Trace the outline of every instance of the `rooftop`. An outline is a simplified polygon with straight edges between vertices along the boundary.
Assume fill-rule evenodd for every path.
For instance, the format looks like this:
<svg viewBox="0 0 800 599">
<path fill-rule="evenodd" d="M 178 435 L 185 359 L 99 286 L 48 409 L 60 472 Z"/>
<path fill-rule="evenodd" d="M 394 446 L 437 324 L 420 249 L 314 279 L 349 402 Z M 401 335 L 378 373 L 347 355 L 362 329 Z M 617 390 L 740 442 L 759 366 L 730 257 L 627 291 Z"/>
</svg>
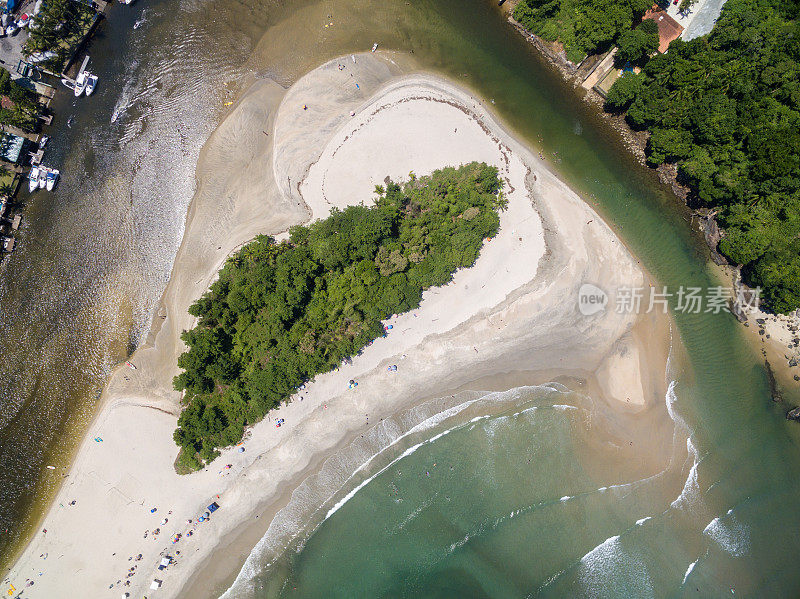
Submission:
<svg viewBox="0 0 800 599">
<path fill-rule="evenodd" d="M 658 52 L 665 53 L 671 41 L 678 38 L 683 31 L 683 27 L 663 10 L 650 8 L 645 14 L 643 18 L 652 20 L 658 25 L 659 43 Z"/>
</svg>

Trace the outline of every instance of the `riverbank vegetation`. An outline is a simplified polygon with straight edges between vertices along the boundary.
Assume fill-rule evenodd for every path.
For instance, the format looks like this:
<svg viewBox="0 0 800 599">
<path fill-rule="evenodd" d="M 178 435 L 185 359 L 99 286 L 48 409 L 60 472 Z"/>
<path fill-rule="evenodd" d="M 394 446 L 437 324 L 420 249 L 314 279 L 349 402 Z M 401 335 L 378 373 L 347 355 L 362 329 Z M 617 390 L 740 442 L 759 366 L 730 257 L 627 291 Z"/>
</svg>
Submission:
<svg viewBox="0 0 800 599">
<path fill-rule="evenodd" d="M 626 119 L 633 128 L 649 130 L 648 161 L 652 166 L 676 162 L 680 180 L 690 186 L 696 204 L 716 209 L 724 234 L 718 249 L 735 264 L 743 265 L 742 273 L 747 284 L 761 286 L 770 309 L 783 313 L 800 308 L 800 26 L 797 21 L 798 3 L 767 0 L 728 0 L 711 34 L 688 42 L 674 40 L 666 54 L 653 56 L 639 74 L 624 74 L 609 91 L 608 103 L 616 109 L 626 110 Z"/>
<path fill-rule="evenodd" d="M 74 0 L 49 0 L 43 4 L 38 14 L 34 16 L 29 29 L 30 33 L 22 52 L 26 57 L 37 53 L 53 52 L 55 56 L 40 63 L 57 73 L 61 71 L 71 53 L 90 29 L 96 14 L 95 10 L 88 4 Z"/>
<path fill-rule="evenodd" d="M 652 0 L 520 0 L 513 12 L 514 19 L 533 33 L 547 41 L 560 43 L 564 50 L 568 59 L 574 63 L 579 63 L 589 54 L 597 53 L 610 49 L 623 34 L 628 34 L 641 19 L 642 15 L 652 6 Z M 639 40 L 647 31 L 641 31 L 627 42 L 631 45 Z"/>
<path fill-rule="evenodd" d="M 0 69 L 0 107 L 0 124 L 13 126 L 28 131 L 32 131 L 36 128 L 37 120 L 41 107 L 36 93 L 20 85 L 15 81 L 11 79 L 9 72 L 4 69 Z"/>
<path fill-rule="evenodd" d="M 642 24 L 631 30 L 623 31 L 645 6 L 626 0 L 613 0 L 595 5 L 592 0 L 522 0 L 515 10 L 514 17 L 542 38 L 562 41 L 570 59 L 607 49 L 612 41 L 620 45 L 620 57 L 642 65 L 641 73 L 624 73 L 608 92 L 607 105 L 610 110 L 623 111 L 631 128 L 648 131 L 647 161 L 653 167 L 666 163 L 675 165 L 679 181 L 691 188 L 690 203 L 716 211 L 723 234 L 718 250 L 733 263 L 742 266 L 743 281 L 752 286 L 760 286 L 769 309 L 784 313 L 800 308 L 800 35 L 797 1 L 757 0 L 728 0 L 711 34 L 686 42 L 674 39 L 666 54 L 652 54 L 651 26 Z M 583 7 L 569 18 L 563 13 L 567 4 Z M 594 30 L 587 23 L 600 23 Z"/>
<path fill-rule="evenodd" d="M 178 470 L 197 469 L 218 455 L 218 448 L 238 443 L 247 425 L 255 423 L 287 399 L 305 382 L 338 366 L 385 332 L 381 320 L 419 306 L 423 289 L 447 283 L 457 269 L 473 265 L 484 239 L 495 234 L 499 226 L 498 210 L 505 206 L 496 167 L 474 163 L 460 167 L 442 169 L 429 176 L 376 188 L 377 197 L 373 206 L 352 206 L 341 211 L 334 209 L 327 219 L 291 228 L 289 240 L 280 243 L 261 235 L 230 258 L 207 293 L 189 309 L 199 319 L 196 327 L 181 336 L 189 349 L 178 360 L 183 371 L 175 380 L 175 389 L 185 391 L 184 408 L 173 438 L 181 448 Z"/>
</svg>

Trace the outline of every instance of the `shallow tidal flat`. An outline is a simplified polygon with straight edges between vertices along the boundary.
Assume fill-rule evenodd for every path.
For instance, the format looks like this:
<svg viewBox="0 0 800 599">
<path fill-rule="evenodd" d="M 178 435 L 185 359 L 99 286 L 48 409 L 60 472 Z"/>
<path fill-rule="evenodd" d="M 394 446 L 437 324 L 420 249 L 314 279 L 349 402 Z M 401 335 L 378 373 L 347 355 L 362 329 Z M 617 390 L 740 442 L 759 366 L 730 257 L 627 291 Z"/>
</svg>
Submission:
<svg viewBox="0 0 800 599">
<path fill-rule="evenodd" d="M 161 550 L 182 551 L 175 564 L 160 574 L 162 596 L 210 596 L 233 579 L 247 555 L 282 507 L 284 522 L 308 524 L 359 481 L 350 477 L 365 455 L 355 450 L 363 434 L 389 419 L 398 424 L 374 443 L 388 445 L 433 414 L 413 407 L 424 403 L 442 412 L 457 405 L 456 397 L 556 381 L 575 392 L 593 415 L 593 444 L 603 457 L 584 455 L 587 469 L 594 464 L 636 478 L 661 471 L 674 457 L 673 428 L 665 406 L 668 354 L 679 351 L 666 315 L 637 316 L 610 310 L 588 317 L 576 311 L 578 288 L 587 281 L 608 290 L 646 285 L 648 279 L 633 257 L 600 217 L 497 122 L 479 98 L 442 78 L 418 72 L 406 56 L 381 52 L 343 56 L 315 69 L 286 90 L 270 80 L 253 82 L 205 145 L 197 167 L 197 192 L 189 211 L 184 238 L 148 342 L 134 354 L 135 374 L 116 372 L 105 392 L 106 404 L 81 449 L 67 482 L 45 520 L 46 535 L 38 535 L 11 572 L 15 580 L 33 576 L 41 567 L 39 554 L 64 556 L 47 564 L 47 575 L 38 579 L 29 596 L 64 596 L 65 580 L 78 596 L 100 596 L 130 568 L 128 557 L 141 553 L 140 571 L 155 571 Z M 186 308 L 204 292 L 229 254 L 259 232 L 281 236 L 291 225 L 325 217 L 332 208 L 370 201 L 375 184 L 480 160 L 498 167 L 508 201 L 497 237 L 487 241 L 475 266 L 458 272 L 447 286 L 426 291 L 420 308 L 392 319 L 392 331 L 338 371 L 319 376 L 302 395 L 272 415 L 287 421 L 279 430 L 266 420 L 249 430 L 243 454 L 229 449 L 204 471 L 179 477 L 172 468 L 177 449 L 171 440 L 180 401 L 171 384 L 182 347 L 179 334 L 194 324 Z M 318 501 L 298 507 L 292 491 L 344 451 L 349 457 L 336 476 L 317 480 Z M 300 531 L 274 526 L 262 543 L 276 553 Z M 211 499 L 223 506 L 206 525 L 188 524 Z M 139 574 L 126 589 L 134 596 L 143 595 L 153 576 Z M 142 537 L 165 519 L 160 537 Z M 388 377 L 386 365 L 398 364 L 398 372 Z M 360 381 L 356 390 L 346 388 L 349 378 Z M 74 500 L 77 504 L 66 511 L 56 506 Z M 177 545 L 169 543 L 175 533 L 184 535 Z"/>
</svg>

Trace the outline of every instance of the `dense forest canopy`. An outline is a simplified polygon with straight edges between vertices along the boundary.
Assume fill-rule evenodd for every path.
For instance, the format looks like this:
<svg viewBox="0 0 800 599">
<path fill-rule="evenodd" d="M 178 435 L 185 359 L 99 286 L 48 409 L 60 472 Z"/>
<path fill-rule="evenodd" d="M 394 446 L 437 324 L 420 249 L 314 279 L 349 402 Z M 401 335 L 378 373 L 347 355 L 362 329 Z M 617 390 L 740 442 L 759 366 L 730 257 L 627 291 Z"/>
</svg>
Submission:
<svg viewBox="0 0 800 599">
<path fill-rule="evenodd" d="M 558 41 L 563 47 L 568 59 L 578 64 L 586 55 L 609 49 L 623 33 L 627 35 L 627 42 L 647 43 L 647 28 L 633 36 L 629 34 L 641 17 L 653 4 L 652 0 L 520 0 L 513 13 L 515 20 L 537 35 L 548 41 Z"/>
<path fill-rule="evenodd" d="M 653 167 L 666 162 L 678 164 L 679 180 L 690 186 L 694 203 L 716 209 L 725 234 L 718 249 L 734 263 L 742 265 L 743 280 L 752 286 L 760 286 L 768 306 L 779 313 L 800 308 L 800 30 L 797 1 L 759 0 L 728 0 L 711 34 L 686 42 L 679 39 L 672 42 L 667 53 L 643 59 L 641 73 L 626 73 L 612 86 L 607 103 L 613 110 L 624 110 L 632 128 L 649 130 L 648 161 Z M 518 8 L 523 4 L 542 7 L 542 0 L 525 0 L 516 8 L 535 21 L 531 27 L 535 33 L 556 17 Z M 608 0 L 601 5 L 612 14 L 634 11 L 629 0 Z M 587 51 L 601 49 L 591 38 L 576 37 Z M 628 33 L 617 40 L 637 50 L 639 43 Z M 587 2 L 591 0 L 553 0 Z"/>
<path fill-rule="evenodd" d="M 351 206 L 311 225 L 292 227 L 289 240 L 280 243 L 262 235 L 231 257 L 208 292 L 189 309 L 198 319 L 197 326 L 182 337 L 189 348 L 177 362 L 183 371 L 175 380 L 176 389 L 185 391 L 183 410 L 174 437 L 181 450 L 179 469 L 197 469 L 217 455 L 217 449 L 241 441 L 245 426 L 257 422 L 317 374 L 331 370 L 385 332 L 381 320 L 419 306 L 423 289 L 448 283 L 456 269 L 471 266 L 477 258 L 484 239 L 495 234 L 500 226 L 498 212 L 505 204 L 496 167 L 473 163 L 457 168 L 445 168 L 423 178 L 413 177 L 402 186 L 392 182 L 377 188 L 374 206 Z"/>
</svg>

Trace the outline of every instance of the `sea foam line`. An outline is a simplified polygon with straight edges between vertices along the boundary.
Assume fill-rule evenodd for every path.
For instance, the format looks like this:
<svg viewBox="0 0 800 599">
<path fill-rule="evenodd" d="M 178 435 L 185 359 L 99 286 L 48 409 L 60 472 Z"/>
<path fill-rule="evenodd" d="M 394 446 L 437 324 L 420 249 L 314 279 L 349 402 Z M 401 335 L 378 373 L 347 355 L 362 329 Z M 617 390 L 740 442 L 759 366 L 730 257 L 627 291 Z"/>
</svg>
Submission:
<svg viewBox="0 0 800 599">
<path fill-rule="evenodd" d="M 476 398 L 451 407 L 427 418 L 404 433 L 398 436 L 364 461 L 324 500 L 318 503 L 321 508 L 348 484 L 357 473 L 363 471 L 376 458 L 408 436 L 432 428 L 447 418 L 456 415 L 477 401 L 490 401 L 500 398 L 512 398 L 525 391 L 563 392 L 568 390 L 562 385 L 555 383 L 542 384 L 544 385 L 525 386 L 501 392 L 486 393 Z M 236 588 L 276 561 L 277 557 L 265 565 L 258 562 L 260 555 L 266 548 L 275 530 L 273 526 L 277 522 L 278 514 L 276 514 L 267 531 L 253 549 L 233 583 L 221 597 L 231 597 Z M 321 522 L 308 532 L 308 537 L 326 520 L 359 490 L 387 468 L 406 455 L 409 449 L 403 455 L 394 460 L 386 467 L 349 493 L 332 508 Z M 468 422 L 448 430 L 434 438 L 440 438 L 442 435 L 480 420 L 491 418 L 491 415 L 476 416 Z M 280 512 L 292 505 L 292 499 Z M 292 539 L 302 532 L 298 530 Z"/>
<path fill-rule="evenodd" d="M 369 483 L 396 463 L 406 457 L 414 453 L 421 447 L 427 444 L 432 443 L 460 427 L 455 427 L 437 434 L 427 440 L 416 444 L 410 447 L 376 473 L 364 480 L 341 499 L 328 511 L 323 521 L 329 518 L 352 498 L 359 491 Z M 364 465 L 361 466 L 356 472 L 362 469 Z"/>
<path fill-rule="evenodd" d="M 429 429 L 449 418 L 458 414 L 476 402 L 490 400 L 513 392 L 512 397 L 517 396 L 523 391 L 536 390 L 561 391 L 554 385 L 545 385 L 520 387 L 507 391 L 490 393 L 462 403 L 442 411 L 428 418 L 421 423 L 413 427 L 377 452 L 360 465 L 328 499 L 329 500 L 355 476 L 362 471 L 376 458 L 403 439 L 409 436 Z M 451 432 L 483 419 L 489 419 L 491 415 L 473 417 L 470 421 L 447 430 L 406 450 L 377 473 L 361 483 L 329 510 L 323 521 L 327 519 L 354 496 L 356 492 L 399 460 L 415 452 L 420 446 L 434 441 Z M 532 407 L 521 411 L 523 412 L 536 408 Z"/>
</svg>

